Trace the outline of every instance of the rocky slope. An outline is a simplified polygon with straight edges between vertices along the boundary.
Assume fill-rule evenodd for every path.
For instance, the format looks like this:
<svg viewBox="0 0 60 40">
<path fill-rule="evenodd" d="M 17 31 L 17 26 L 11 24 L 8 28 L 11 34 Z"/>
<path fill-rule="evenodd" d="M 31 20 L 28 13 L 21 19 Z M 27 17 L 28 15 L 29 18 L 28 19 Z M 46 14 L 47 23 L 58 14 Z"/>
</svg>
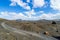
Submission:
<svg viewBox="0 0 60 40">
<path fill-rule="evenodd" d="M 49 40 L 51 40 L 57 40 L 55 39 L 60 40 L 59 37 L 60 39 L 60 30 L 59 32 L 60 28 L 60 23 L 56 22 L 56 24 L 52 24 L 52 21 L 45 21 L 47 20 L 43 21 L 45 20 L 41 21 L 40 20 L 38 21 L 19 21 L 19 22 L 14 20 L 10 20 L 0 19 L 0 40 L 44 40 L 44 39 L 48 40 L 47 38 L 49 38 Z M 9 26 L 17 29 L 18 30 L 22 30 L 30 32 L 40 34 L 38 35 L 42 35 L 40 36 L 44 38 L 40 38 L 32 35 L 29 35 L 29 37 L 16 33 L 13 32 L 3 28 L 1 24 L 2 22 L 6 22 L 4 23 Z M 58 28 L 58 32 L 57 30 Z"/>
</svg>

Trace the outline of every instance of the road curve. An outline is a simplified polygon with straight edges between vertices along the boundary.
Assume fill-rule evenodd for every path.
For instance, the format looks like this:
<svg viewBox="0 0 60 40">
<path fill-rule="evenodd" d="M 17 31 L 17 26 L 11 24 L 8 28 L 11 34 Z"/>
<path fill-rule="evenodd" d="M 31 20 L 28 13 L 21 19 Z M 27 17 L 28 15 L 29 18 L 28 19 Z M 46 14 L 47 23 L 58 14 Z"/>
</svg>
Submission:
<svg viewBox="0 0 60 40">
<path fill-rule="evenodd" d="M 35 36 L 41 38 L 45 40 L 58 40 L 52 37 L 47 37 L 47 36 L 40 34 L 42 35 L 40 35 L 36 33 L 26 31 L 22 30 L 19 29 L 19 30 L 10 26 L 9 26 L 6 24 L 4 23 L 6 22 L 2 22 L 1 24 L 4 29 L 11 31 L 15 33 L 18 33 L 26 36 L 30 35 Z"/>
</svg>

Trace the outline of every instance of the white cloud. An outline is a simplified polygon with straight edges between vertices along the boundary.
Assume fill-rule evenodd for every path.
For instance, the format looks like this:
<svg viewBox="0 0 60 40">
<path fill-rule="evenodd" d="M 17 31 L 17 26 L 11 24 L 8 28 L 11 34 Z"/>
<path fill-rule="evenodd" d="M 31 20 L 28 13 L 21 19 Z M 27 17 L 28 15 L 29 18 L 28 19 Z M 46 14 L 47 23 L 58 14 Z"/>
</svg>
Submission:
<svg viewBox="0 0 60 40">
<path fill-rule="evenodd" d="M 20 13 L 16 14 L 18 13 L 12 12 L 0 12 L 0 18 L 11 19 L 9 20 L 14 19 L 18 19 L 21 18 L 19 19 L 24 18 L 26 17 L 24 14 Z"/>
<path fill-rule="evenodd" d="M 30 11 L 26 13 L 27 15 L 27 16 L 22 13 L 18 13 L 12 12 L 0 12 L 0 18 L 3 18 L 11 20 L 14 19 L 14 20 L 17 19 L 29 20 L 33 20 L 32 19 L 34 20 L 36 17 L 31 16 L 34 15 L 34 10 L 33 10 L 31 11 Z"/>
<path fill-rule="evenodd" d="M 27 6 L 29 5 L 21 0 L 11 0 L 11 2 L 10 6 L 14 6 L 18 5 L 24 8 L 25 9 L 30 10 L 30 6 Z"/>
<path fill-rule="evenodd" d="M 11 6 L 16 6 L 16 3 L 14 2 L 9 5 Z"/>
<path fill-rule="evenodd" d="M 22 13 L 9 12 L 0 12 L 0 18 L 2 18 L 11 20 L 15 19 L 13 20 L 17 19 L 28 20 L 34 20 L 45 19 L 49 20 L 56 19 L 60 19 L 60 13 L 56 13 L 56 14 L 49 13 L 47 14 L 43 12 L 40 16 L 32 16 L 36 14 L 33 9 L 32 11 L 30 11 L 26 13 L 27 15 L 27 16 Z M 31 13 L 30 14 L 30 12 L 31 12 Z"/>
<path fill-rule="evenodd" d="M 50 0 L 50 4 L 51 2 L 50 6 L 54 9 L 57 10 L 55 9 L 60 10 L 60 0 Z"/>
<path fill-rule="evenodd" d="M 25 15 L 22 13 L 9 12 L 5 11 L 7 12 L 0 12 L 0 18 L 11 19 L 9 20 L 14 19 L 19 19 L 28 20 L 32 20 L 45 19 L 51 20 L 54 19 L 60 19 L 59 16 L 60 18 L 60 13 L 52 14 L 54 13 L 49 13 L 47 14 L 43 12 L 45 11 L 41 11 L 36 13 L 34 10 L 34 9 L 31 10 L 30 9 L 30 6 L 27 6 L 29 5 L 21 0 L 10 0 L 11 2 L 10 6 L 14 6 L 18 5 L 24 8 L 25 9 L 26 9 L 31 11 L 24 12 L 26 15 Z M 39 7 L 43 7 L 45 5 L 45 1 L 43 0 L 33 0 L 33 9 L 34 8 Z M 51 4 L 50 6 L 54 9 L 57 10 L 55 9 L 60 10 L 60 3 L 59 5 L 60 1 L 60 0 L 50 0 Z M 37 15 L 37 13 L 40 13 L 40 16 L 35 16 L 33 15 Z M 28 4 L 30 2 L 30 0 L 27 0 Z"/>
<path fill-rule="evenodd" d="M 52 18 L 54 14 L 50 13 L 46 14 L 47 13 L 43 13 L 40 17 L 40 19 L 45 19 L 49 20 L 54 19 Z"/>
<path fill-rule="evenodd" d="M 40 17 L 40 19 L 44 19 L 51 20 L 56 19 L 60 19 L 60 13 L 52 14 L 54 13 L 47 13 L 49 14 L 43 13 Z"/>
<path fill-rule="evenodd" d="M 13 20 L 17 19 L 28 20 L 36 20 L 39 19 L 35 16 L 31 16 L 36 14 L 35 13 L 34 10 L 28 12 L 24 12 L 28 15 L 27 16 L 22 13 L 18 13 L 12 12 L 0 12 L 0 18 L 2 18 L 11 20 L 15 19 Z"/>
<path fill-rule="evenodd" d="M 41 7 L 45 5 L 45 4 L 44 0 L 33 0 L 33 7 Z"/>
<path fill-rule="evenodd" d="M 27 0 L 28 4 L 30 1 L 31 0 Z"/>
<path fill-rule="evenodd" d="M 28 15 L 27 16 L 31 18 L 33 16 L 31 15 L 36 15 L 35 11 L 33 9 L 27 12 L 24 12 Z"/>
<path fill-rule="evenodd" d="M 11 0 L 11 2 L 10 6 L 14 6 L 18 5 L 24 8 L 25 9 L 30 10 L 31 9 L 29 5 L 27 4 L 30 3 L 30 0 L 25 0 L 28 2 L 26 3 L 21 0 Z M 43 0 L 31 0 L 33 1 L 32 5 L 33 3 L 33 8 L 40 7 L 44 6 L 45 5 L 45 1 Z"/>
</svg>

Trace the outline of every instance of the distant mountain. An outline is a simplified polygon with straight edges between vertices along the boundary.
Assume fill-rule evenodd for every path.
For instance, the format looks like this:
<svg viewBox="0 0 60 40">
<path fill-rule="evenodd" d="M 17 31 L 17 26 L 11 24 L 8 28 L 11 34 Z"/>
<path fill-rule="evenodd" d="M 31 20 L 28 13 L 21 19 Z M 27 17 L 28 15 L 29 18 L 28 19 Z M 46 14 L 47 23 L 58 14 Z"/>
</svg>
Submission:
<svg viewBox="0 0 60 40">
<path fill-rule="evenodd" d="M 15 21 L 22 21 L 22 19 L 18 19 Z"/>
<path fill-rule="evenodd" d="M 54 21 L 60 21 L 60 19 L 54 19 Z"/>
</svg>

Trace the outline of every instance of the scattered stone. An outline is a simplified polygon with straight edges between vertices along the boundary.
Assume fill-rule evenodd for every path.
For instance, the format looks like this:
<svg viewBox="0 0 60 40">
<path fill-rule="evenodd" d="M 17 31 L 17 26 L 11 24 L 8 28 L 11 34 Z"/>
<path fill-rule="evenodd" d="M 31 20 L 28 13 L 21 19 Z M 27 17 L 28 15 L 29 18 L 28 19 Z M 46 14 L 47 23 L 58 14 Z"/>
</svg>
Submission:
<svg viewBox="0 0 60 40">
<path fill-rule="evenodd" d="M 44 33 L 45 35 L 49 35 L 49 32 L 45 31 Z"/>
</svg>

